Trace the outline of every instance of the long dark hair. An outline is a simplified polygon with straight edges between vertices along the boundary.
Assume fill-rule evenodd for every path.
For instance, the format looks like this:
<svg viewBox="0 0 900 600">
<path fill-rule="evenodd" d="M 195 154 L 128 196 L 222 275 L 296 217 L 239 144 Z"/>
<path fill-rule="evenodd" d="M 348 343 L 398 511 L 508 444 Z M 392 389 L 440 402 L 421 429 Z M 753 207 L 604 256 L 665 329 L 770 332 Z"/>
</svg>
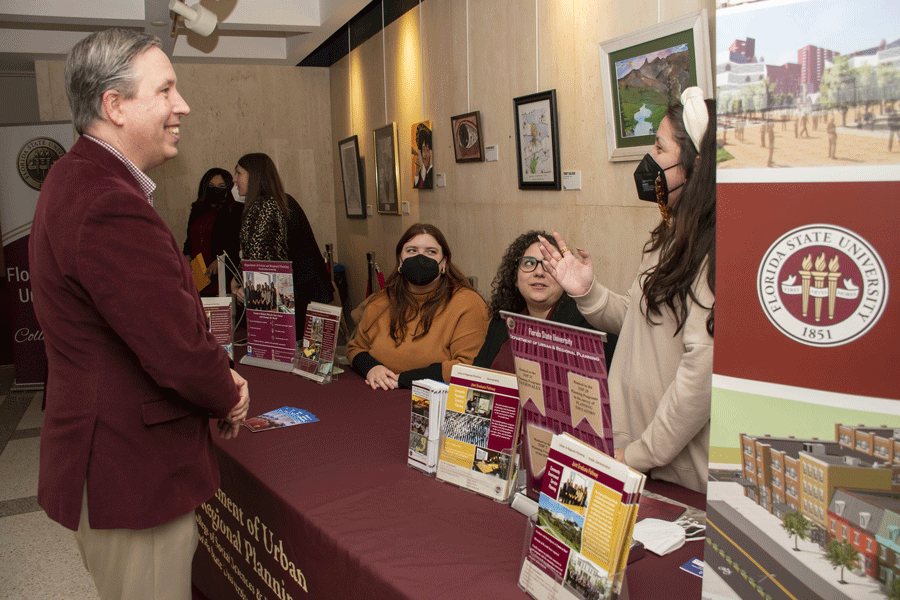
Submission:
<svg viewBox="0 0 900 600">
<path fill-rule="evenodd" d="M 248 173 L 247 193 L 245 197 L 244 218 L 253 204 L 257 201 L 264 198 L 274 198 L 285 218 L 289 219 L 289 208 L 286 194 L 275 164 L 269 156 L 263 153 L 249 153 L 241 157 L 237 164 Z"/>
<path fill-rule="evenodd" d="M 222 177 L 229 192 L 233 189 L 233 178 L 231 173 L 227 170 L 215 167 L 208 170 L 201 179 L 198 190 L 197 199 L 198 204 L 205 204 L 207 200 L 206 195 L 211 180 L 217 175 Z M 230 194 L 225 204 L 229 204 L 234 201 Z"/>
<path fill-rule="evenodd" d="M 517 282 L 518 272 L 518 260 L 530 246 L 538 241 L 538 236 L 542 237 L 559 249 L 555 237 L 544 231 L 532 230 L 518 236 L 507 249 L 504 254 L 497 272 L 492 282 L 492 292 L 490 306 L 490 315 L 493 319 L 499 316 L 500 311 L 505 311 L 517 313 L 522 312 L 526 306 L 526 302 L 518 288 Z"/>
<path fill-rule="evenodd" d="M 654 324 L 653 315 L 661 315 L 663 306 L 668 307 L 676 317 L 677 333 L 683 327 L 687 317 L 688 298 L 700 304 L 691 286 L 701 269 L 707 269 L 706 279 L 710 291 L 715 295 L 716 191 L 715 184 L 716 152 L 715 101 L 708 98 L 705 102 L 709 117 L 709 124 L 701 141 L 699 154 L 686 131 L 682 118 L 683 108 L 680 103 L 670 105 L 666 112 L 676 140 L 681 149 L 679 162 L 685 171 L 686 181 L 681 195 L 670 209 L 672 217 L 670 226 L 663 221 L 652 231 L 651 238 L 644 247 L 644 252 L 660 251 L 659 263 L 645 272 L 642 287 L 646 305 L 646 316 L 648 323 Z M 714 302 L 707 319 L 706 328 L 711 337 L 714 332 Z"/>
<path fill-rule="evenodd" d="M 417 315 L 421 316 L 412 340 L 417 340 L 427 334 L 436 315 L 444 308 L 459 289 L 472 287 L 461 270 L 452 263 L 450 249 L 445 237 L 438 228 L 430 224 L 416 223 L 405 232 L 396 245 L 397 266 L 387 279 L 384 290 L 378 293 L 387 295 L 390 313 L 390 335 L 398 347 L 406 337 L 408 325 Z M 398 271 L 402 262 L 401 255 L 404 245 L 414 237 L 421 234 L 431 235 L 440 245 L 445 261 L 445 273 L 439 277 L 437 287 L 420 308 L 405 279 Z"/>
</svg>

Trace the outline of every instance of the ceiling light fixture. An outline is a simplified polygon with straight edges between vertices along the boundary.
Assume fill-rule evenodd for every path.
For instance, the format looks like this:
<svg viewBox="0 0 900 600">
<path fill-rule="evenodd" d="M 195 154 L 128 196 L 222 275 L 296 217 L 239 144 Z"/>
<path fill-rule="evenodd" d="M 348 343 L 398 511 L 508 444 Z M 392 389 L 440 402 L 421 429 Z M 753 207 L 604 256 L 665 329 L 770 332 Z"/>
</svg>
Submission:
<svg viewBox="0 0 900 600">
<path fill-rule="evenodd" d="M 210 35 L 215 29 L 217 25 L 217 19 L 216 15 L 198 3 L 190 7 L 178 0 L 171 0 L 169 4 L 169 9 L 184 18 L 186 27 L 191 30 L 205 37 Z"/>
</svg>

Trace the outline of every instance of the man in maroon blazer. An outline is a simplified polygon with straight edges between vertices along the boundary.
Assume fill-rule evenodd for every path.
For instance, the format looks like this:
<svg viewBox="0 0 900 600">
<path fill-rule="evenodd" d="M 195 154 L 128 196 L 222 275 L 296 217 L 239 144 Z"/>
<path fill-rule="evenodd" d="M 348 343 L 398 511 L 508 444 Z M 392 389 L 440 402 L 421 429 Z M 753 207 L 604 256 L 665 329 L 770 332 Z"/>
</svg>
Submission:
<svg viewBox="0 0 900 600">
<path fill-rule="evenodd" d="M 227 353 L 208 332 L 205 313 L 178 243 L 151 204 L 155 185 L 145 173 L 177 154 L 180 120 L 190 109 L 176 89 L 175 72 L 154 36 L 122 30 L 109 30 L 90 35 L 72 49 L 66 65 L 66 87 L 79 140 L 52 168 L 40 192 L 29 243 L 31 279 L 36 314 L 43 330 L 49 366 L 46 388 L 46 413 L 41 435 L 38 501 L 51 519 L 74 531 L 80 553 L 103 598 L 190 599 L 190 563 L 198 541 L 194 510 L 216 493 L 220 479 L 212 446 L 209 417 L 218 417 L 221 436 L 235 436 L 250 407 L 246 381 L 229 368 Z"/>
</svg>

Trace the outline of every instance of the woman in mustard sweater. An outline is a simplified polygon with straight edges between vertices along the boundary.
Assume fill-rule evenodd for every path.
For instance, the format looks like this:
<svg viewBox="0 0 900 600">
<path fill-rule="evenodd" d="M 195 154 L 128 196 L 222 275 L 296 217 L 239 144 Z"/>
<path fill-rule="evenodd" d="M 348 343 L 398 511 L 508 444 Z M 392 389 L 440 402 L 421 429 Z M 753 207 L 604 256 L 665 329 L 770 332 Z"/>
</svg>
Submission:
<svg viewBox="0 0 900 600">
<path fill-rule="evenodd" d="M 396 246 L 397 266 L 386 282 L 385 288 L 372 297 L 366 306 L 356 334 L 349 344 L 347 355 L 355 370 L 366 378 L 366 382 L 374 389 L 410 388 L 413 381 L 421 378 L 449 382 L 452 366 L 458 363 L 471 364 L 484 340 L 488 323 L 487 307 L 480 295 L 472 289 L 464 275 L 451 261 L 451 253 L 445 238 L 438 228 L 429 224 L 415 224 L 406 231 Z"/>
</svg>

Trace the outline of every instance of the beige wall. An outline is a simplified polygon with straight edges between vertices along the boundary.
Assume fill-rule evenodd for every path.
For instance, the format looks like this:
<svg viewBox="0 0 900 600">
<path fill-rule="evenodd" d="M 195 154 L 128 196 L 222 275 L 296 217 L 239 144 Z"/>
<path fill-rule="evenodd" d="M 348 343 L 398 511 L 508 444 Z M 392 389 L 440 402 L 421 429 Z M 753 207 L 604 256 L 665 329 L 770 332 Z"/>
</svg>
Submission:
<svg viewBox="0 0 900 600">
<path fill-rule="evenodd" d="M 713 0 L 520 0 L 427 0 L 331 67 L 332 147 L 348 136 L 358 134 L 365 166 L 367 204 L 376 205 L 372 131 L 391 121 L 398 127 L 402 201 L 410 201 L 409 216 L 375 214 L 365 220 L 345 218 L 338 154 L 333 165 L 336 204 L 338 261 L 348 266 L 352 305 L 364 297 L 367 251 L 375 251 L 378 263 L 386 273 L 395 267 L 394 246 L 405 228 L 418 221 L 434 223 L 446 234 L 455 260 L 468 275 L 478 276 L 480 293 L 489 298 L 490 285 L 504 250 L 517 235 L 531 228 L 558 229 L 570 244 L 592 252 L 597 277 L 616 291 L 624 292 L 636 274 L 642 246 L 659 217 L 656 206 L 637 200 L 632 174 L 637 162 L 608 163 L 599 64 L 599 43 L 656 23 L 658 7 L 664 22 L 706 7 L 712 29 Z M 556 88 L 558 105 L 562 170 L 581 170 L 581 191 L 522 191 L 516 180 L 513 97 Z M 456 164 L 449 134 L 451 115 L 480 110 L 485 144 L 499 146 L 499 162 Z M 413 190 L 409 152 L 411 124 L 426 119 L 433 120 L 435 173 L 446 173 L 447 187 L 424 191 Z M 537 61 L 535 49 L 536 10 L 539 29 Z"/>
<path fill-rule="evenodd" d="M 632 175 L 636 162 L 608 163 L 599 64 L 599 43 L 656 23 L 658 7 L 664 21 L 707 7 L 712 29 L 713 0 L 490 0 L 426 0 L 392 24 L 329 69 L 175 63 L 178 86 L 193 111 L 184 121 L 178 157 L 150 173 L 158 185 L 155 204 L 179 241 L 184 240 L 188 211 L 201 175 L 212 165 L 230 169 L 245 152 L 264 151 L 273 157 L 289 192 L 299 200 L 311 221 L 319 246 L 334 242 L 338 261 L 347 266 L 352 307 L 364 298 L 366 270 L 365 253 L 372 250 L 385 273 L 395 268 L 394 245 L 404 230 L 416 221 L 433 222 L 445 232 L 460 268 L 479 279 L 479 291 L 489 298 L 490 284 L 504 249 L 520 233 L 530 228 L 559 229 L 570 244 L 591 251 L 598 278 L 617 291 L 626 290 L 638 267 L 641 247 L 659 217 L 655 206 L 636 200 Z M 562 169 L 582 171 L 581 191 L 521 191 L 517 186 L 512 98 L 549 89 L 557 89 Z M 375 203 L 372 131 L 391 121 L 398 125 L 402 201 L 410 202 L 410 216 L 376 214 L 366 219 L 346 219 L 336 142 L 358 134 L 365 166 L 367 203 Z M 499 162 L 455 164 L 449 133 L 451 115 L 480 110 L 485 143 L 499 146 Z M 448 187 L 414 191 L 408 150 L 411 124 L 427 118 L 434 123 L 435 173 L 445 173 Z M 36 72 L 41 121 L 70 119 L 63 85 L 63 61 L 37 61 Z M 535 9 L 540 32 L 535 53 Z"/>
<path fill-rule="evenodd" d="M 158 185 L 153 203 L 180 243 L 184 242 L 190 205 L 195 198 L 199 181 L 207 169 L 216 166 L 232 171 L 239 157 L 248 152 L 266 152 L 275 161 L 288 193 L 296 198 L 308 216 L 320 247 L 335 241 L 334 183 L 331 173 L 333 158 L 331 119 L 329 108 L 329 74 L 327 69 L 268 66 L 249 66 L 175 63 L 179 90 L 190 106 L 191 112 L 182 122 L 179 156 L 148 173 Z M 64 61 L 36 61 L 41 121 L 71 119 L 63 82 Z"/>
</svg>

